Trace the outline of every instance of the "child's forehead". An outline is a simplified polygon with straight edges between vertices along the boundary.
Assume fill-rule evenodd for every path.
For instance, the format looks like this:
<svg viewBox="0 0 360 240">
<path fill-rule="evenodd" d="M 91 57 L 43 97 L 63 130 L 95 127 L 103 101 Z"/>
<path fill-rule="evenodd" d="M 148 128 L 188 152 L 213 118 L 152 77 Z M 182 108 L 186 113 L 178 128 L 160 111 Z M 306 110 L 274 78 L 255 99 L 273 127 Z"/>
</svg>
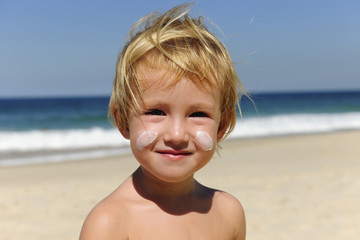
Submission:
<svg viewBox="0 0 360 240">
<path fill-rule="evenodd" d="M 194 75 L 188 74 L 184 72 L 180 71 L 181 72 L 176 72 L 166 65 L 162 67 L 152 67 L 145 64 L 140 64 L 137 68 L 137 76 L 142 92 L 150 88 L 166 89 L 176 85 L 179 81 L 185 79 L 190 82 L 194 84 L 202 90 L 211 92 L 218 88 L 216 83 L 214 79 L 207 79 L 203 78 L 201 79 Z"/>
</svg>

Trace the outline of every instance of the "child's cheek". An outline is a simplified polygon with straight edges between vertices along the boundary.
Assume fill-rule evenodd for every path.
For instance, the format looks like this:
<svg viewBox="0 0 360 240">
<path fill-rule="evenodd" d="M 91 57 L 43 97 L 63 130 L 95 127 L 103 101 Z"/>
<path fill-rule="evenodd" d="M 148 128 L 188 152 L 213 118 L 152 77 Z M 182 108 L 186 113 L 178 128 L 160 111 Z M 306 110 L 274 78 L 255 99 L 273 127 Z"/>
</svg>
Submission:
<svg viewBox="0 0 360 240">
<path fill-rule="evenodd" d="M 142 131 L 137 138 L 136 143 L 136 145 L 137 149 L 141 151 L 146 147 L 155 141 L 158 136 L 158 134 L 157 132 L 149 131 Z"/>
<path fill-rule="evenodd" d="M 213 141 L 211 137 L 207 132 L 203 131 L 197 131 L 196 134 L 196 138 L 195 138 L 197 143 L 201 149 L 205 151 L 209 151 L 212 150 L 214 143 L 213 145 Z"/>
</svg>

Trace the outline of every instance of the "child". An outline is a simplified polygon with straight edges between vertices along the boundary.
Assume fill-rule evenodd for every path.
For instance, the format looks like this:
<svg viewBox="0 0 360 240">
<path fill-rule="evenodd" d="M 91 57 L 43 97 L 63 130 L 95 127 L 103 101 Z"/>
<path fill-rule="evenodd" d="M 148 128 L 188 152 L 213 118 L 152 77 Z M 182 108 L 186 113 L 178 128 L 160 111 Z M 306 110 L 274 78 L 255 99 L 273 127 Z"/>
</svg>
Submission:
<svg viewBox="0 0 360 240">
<path fill-rule="evenodd" d="M 98 204 L 90 213 L 83 226 L 80 239 L 84 240 L 97 239 L 144 239 L 148 240 L 205 239 L 245 239 L 245 218 L 241 204 L 230 194 L 203 186 L 194 179 L 194 173 L 207 164 L 214 154 L 217 144 L 233 129 L 236 119 L 235 106 L 238 100 L 237 87 L 242 88 L 226 48 L 203 26 L 202 19 L 193 19 L 188 16 L 188 5 L 180 5 L 161 15 L 150 14 L 135 24 L 130 32 L 130 39 L 119 56 L 113 91 L 109 106 L 110 115 L 123 136 L 130 141 L 132 151 L 140 166 L 133 174 L 112 193 Z"/>
</svg>

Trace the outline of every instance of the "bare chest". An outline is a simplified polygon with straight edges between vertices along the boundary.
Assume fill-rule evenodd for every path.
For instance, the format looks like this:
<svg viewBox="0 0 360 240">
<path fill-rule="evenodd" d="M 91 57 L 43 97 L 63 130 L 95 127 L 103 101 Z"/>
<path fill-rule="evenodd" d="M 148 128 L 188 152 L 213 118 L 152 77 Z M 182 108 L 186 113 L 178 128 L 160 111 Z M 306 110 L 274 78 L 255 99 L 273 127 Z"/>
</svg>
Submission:
<svg viewBox="0 0 360 240">
<path fill-rule="evenodd" d="M 141 240 L 143 239 L 150 240 L 154 239 L 159 240 L 165 239 L 180 240 L 222 240 L 233 239 L 234 233 L 233 228 L 220 217 L 212 213 L 198 213 L 192 212 L 182 215 L 174 215 L 163 213 L 142 214 L 141 216 L 136 214 L 130 219 L 128 231 L 130 240 Z"/>
</svg>

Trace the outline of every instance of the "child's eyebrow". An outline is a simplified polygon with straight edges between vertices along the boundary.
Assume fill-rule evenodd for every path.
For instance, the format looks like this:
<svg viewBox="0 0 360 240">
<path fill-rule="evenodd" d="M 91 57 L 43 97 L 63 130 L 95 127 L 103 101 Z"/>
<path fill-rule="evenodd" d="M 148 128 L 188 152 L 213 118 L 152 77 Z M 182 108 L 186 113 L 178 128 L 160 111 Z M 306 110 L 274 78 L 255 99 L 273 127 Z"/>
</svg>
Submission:
<svg viewBox="0 0 360 240">
<path fill-rule="evenodd" d="M 148 109 L 159 108 L 168 108 L 170 104 L 168 101 L 158 100 L 151 100 L 144 103 L 144 108 Z M 202 103 L 198 103 L 190 104 L 188 107 L 188 109 L 193 110 L 207 110 L 211 111 L 215 108 L 214 104 L 204 102 Z"/>
<path fill-rule="evenodd" d="M 191 107 L 194 108 L 198 108 L 203 109 L 201 108 L 209 109 L 213 109 L 214 107 L 214 105 L 209 103 L 194 103 L 196 104 L 192 104 Z"/>
</svg>

